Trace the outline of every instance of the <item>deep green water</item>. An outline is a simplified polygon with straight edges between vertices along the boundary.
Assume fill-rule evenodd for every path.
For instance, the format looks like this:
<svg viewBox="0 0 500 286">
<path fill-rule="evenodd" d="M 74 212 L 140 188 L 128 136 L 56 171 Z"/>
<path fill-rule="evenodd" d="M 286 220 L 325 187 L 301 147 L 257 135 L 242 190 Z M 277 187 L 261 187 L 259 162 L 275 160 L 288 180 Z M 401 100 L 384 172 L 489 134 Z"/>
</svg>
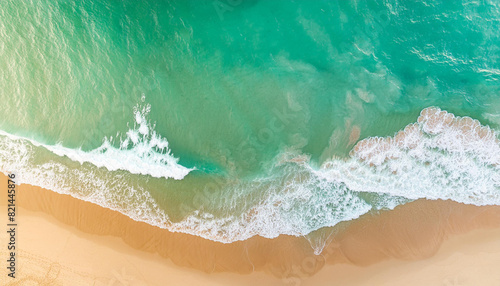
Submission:
<svg viewBox="0 0 500 286">
<path fill-rule="evenodd" d="M 261 235 L 271 238 L 280 234 L 304 235 L 319 228 L 355 218 L 371 210 L 390 208 L 417 198 L 448 199 L 475 204 L 500 204 L 498 142 L 454 149 L 428 134 L 429 143 L 413 153 L 403 148 L 404 157 L 373 166 L 348 154 L 358 140 L 376 136 L 389 136 L 416 121 L 421 110 L 433 105 L 459 116 L 469 116 L 497 131 L 500 125 L 500 9 L 495 1 L 253 1 L 20 1 L 8 0 L 0 2 L 0 130 L 0 170 L 18 173 L 23 183 L 34 184 L 121 211 L 137 220 L 225 242 Z M 392 168 L 403 168 L 396 174 L 387 171 Z M 334 167 L 320 167 L 330 160 Z"/>
</svg>

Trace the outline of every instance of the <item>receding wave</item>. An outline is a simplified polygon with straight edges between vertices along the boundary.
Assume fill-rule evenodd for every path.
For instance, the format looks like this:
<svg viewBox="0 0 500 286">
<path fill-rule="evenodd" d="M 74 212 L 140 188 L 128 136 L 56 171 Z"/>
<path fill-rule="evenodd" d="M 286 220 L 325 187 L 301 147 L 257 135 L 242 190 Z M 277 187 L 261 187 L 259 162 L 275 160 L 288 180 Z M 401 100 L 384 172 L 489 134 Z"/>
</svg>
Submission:
<svg viewBox="0 0 500 286">
<path fill-rule="evenodd" d="M 459 117 L 435 107 L 423 109 L 416 123 L 409 125 L 393 137 L 364 139 L 355 146 L 348 159 L 333 158 L 325 162 L 319 169 L 311 167 L 308 156 L 302 154 L 284 153 L 277 156 L 273 167 L 266 175 L 247 181 L 240 180 L 216 186 L 216 195 L 207 198 L 221 210 L 215 214 L 206 207 L 187 202 L 186 212 L 181 221 L 174 222 L 143 185 L 133 181 L 125 172 L 110 172 L 94 166 L 92 160 L 81 160 L 90 163 L 75 167 L 56 161 L 40 162 L 36 149 L 43 146 L 22 138 L 2 135 L 0 139 L 1 172 L 17 171 L 23 183 L 27 183 L 63 193 L 119 211 L 134 219 L 174 231 L 187 233 L 226 243 L 258 235 L 270 238 L 283 234 L 301 236 L 323 227 L 354 219 L 374 209 L 389 209 L 415 199 L 448 199 L 468 204 L 481 205 L 500 205 L 500 143 L 495 131 L 468 117 Z M 129 144 L 139 147 L 141 142 L 156 146 L 163 146 L 156 135 L 145 136 L 152 129 L 145 122 L 146 109 L 136 111 L 136 125 L 121 142 L 123 147 Z M 99 156 L 114 156 L 108 151 L 100 151 Z M 66 156 L 73 160 L 80 160 L 47 148 L 57 154 Z M 317 254 L 323 247 L 318 243 Z"/>
</svg>

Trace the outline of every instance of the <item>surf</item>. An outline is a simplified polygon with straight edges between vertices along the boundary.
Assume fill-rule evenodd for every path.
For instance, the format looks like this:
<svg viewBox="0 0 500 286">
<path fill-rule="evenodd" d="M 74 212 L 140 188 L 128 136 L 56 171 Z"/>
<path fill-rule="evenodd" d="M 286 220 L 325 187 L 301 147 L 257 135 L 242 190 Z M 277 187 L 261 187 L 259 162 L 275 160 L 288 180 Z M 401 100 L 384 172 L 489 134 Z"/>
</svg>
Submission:
<svg viewBox="0 0 500 286">
<path fill-rule="evenodd" d="M 167 139 L 158 134 L 154 129 L 155 125 L 146 118 L 152 106 L 148 104 L 143 106 L 137 105 L 134 108 L 134 121 L 127 132 L 123 134 L 118 132 L 116 138 L 110 137 L 105 137 L 101 146 L 88 152 L 81 149 L 73 149 L 65 147 L 60 143 L 53 145 L 44 144 L 32 139 L 18 136 L 0 130 L 0 134 L 16 141 L 28 141 L 35 146 L 44 148 L 56 155 L 62 157 L 66 157 L 81 164 L 86 163 L 90 163 L 99 168 L 103 167 L 110 171 L 123 170 L 133 174 L 148 175 L 153 177 L 160 178 L 181 180 L 194 169 L 185 167 L 179 164 L 179 159 L 174 156 L 169 148 Z M 115 141 L 120 141 L 116 147 Z"/>
<path fill-rule="evenodd" d="M 366 213 L 395 207 L 417 199 L 447 200 L 476 205 L 500 205 L 500 143 L 496 131 L 468 117 L 459 117 L 435 107 L 423 109 L 416 121 L 390 137 L 372 137 L 361 140 L 356 144 L 347 158 L 332 158 L 325 161 L 319 168 L 315 168 L 309 156 L 296 151 L 279 153 L 268 171 L 257 178 L 248 179 L 224 180 L 212 186 L 212 192 L 199 192 L 205 198 L 199 203 L 184 201 L 191 207 L 185 209 L 180 220 L 172 220 L 173 211 L 166 208 L 155 197 L 147 185 L 133 180 L 129 167 L 112 171 L 81 153 L 72 152 L 69 157 L 63 147 L 48 146 L 3 132 L 0 136 L 1 168 L 3 173 L 15 171 L 20 174 L 21 182 L 37 186 L 84 200 L 118 211 L 136 220 L 175 232 L 181 232 L 224 243 L 244 240 L 257 235 L 272 239 L 280 235 L 306 236 L 319 229 L 355 219 Z M 166 139 L 153 133 L 154 126 L 145 118 L 150 107 L 146 105 L 135 109 L 134 124 L 125 135 L 118 136 L 122 148 L 136 146 L 143 148 L 150 146 L 163 150 L 168 147 Z M 43 148 L 55 155 L 76 162 L 79 166 L 62 161 L 37 158 L 38 148 Z M 110 151 L 100 151 L 101 160 L 110 161 L 107 156 L 116 156 Z M 321 252 L 323 243 L 319 241 L 312 241 L 317 253 Z M 152 161 L 159 165 L 164 161 Z M 202 190 L 208 187 L 200 184 Z"/>
</svg>

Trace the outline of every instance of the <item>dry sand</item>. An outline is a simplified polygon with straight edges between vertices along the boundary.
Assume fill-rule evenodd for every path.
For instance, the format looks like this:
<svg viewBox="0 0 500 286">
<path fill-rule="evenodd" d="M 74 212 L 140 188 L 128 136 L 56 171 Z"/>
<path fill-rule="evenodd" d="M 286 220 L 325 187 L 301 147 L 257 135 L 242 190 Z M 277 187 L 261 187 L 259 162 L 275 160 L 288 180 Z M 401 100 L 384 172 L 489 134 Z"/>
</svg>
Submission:
<svg viewBox="0 0 500 286">
<path fill-rule="evenodd" d="M 6 268 L 2 266 L 0 285 L 260 285 L 500 285 L 500 274 L 497 270 L 500 260 L 500 207 L 493 206 L 481 207 L 469 206 L 448 201 L 431 201 L 421 200 L 378 214 L 366 215 L 360 219 L 317 232 L 326 236 L 333 234 L 321 255 L 315 255 L 305 238 L 282 236 L 276 239 L 253 238 L 243 242 L 223 244 L 184 234 L 172 233 L 131 219 L 119 213 L 64 195 L 26 185 L 20 185 L 18 195 L 17 223 L 18 261 L 15 280 L 6 276 Z M 5 262 L 7 233 L 3 230 L 0 234 L 1 243 L 0 260 Z M 0 175 L 0 196 L 6 198 L 6 176 Z M 0 201 L 1 222 L 6 226 L 5 198 Z"/>
</svg>

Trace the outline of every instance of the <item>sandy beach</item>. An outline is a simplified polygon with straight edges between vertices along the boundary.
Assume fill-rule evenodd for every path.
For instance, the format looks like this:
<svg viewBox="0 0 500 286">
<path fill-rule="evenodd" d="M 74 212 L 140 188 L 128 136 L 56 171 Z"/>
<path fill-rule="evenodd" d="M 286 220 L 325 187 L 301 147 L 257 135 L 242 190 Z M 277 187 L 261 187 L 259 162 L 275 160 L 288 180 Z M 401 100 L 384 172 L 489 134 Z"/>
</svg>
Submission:
<svg viewBox="0 0 500 286">
<path fill-rule="evenodd" d="M 16 279 L 9 278 L 3 266 L 2 285 L 402 285 L 498 285 L 500 278 L 496 268 L 500 261 L 500 206 L 477 207 L 446 201 L 431 201 L 421 200 L 398 207 L 394 210 L 365 216 L 353 222 L 322 230 L 326 234 L 333 234 L 321 255 L 315 255 L 305 238 L 282 236 L 276 239 L 253 238 L 242 242 L 223 244 L 184 234 L 174 233 L 133 220 L 117 212 L 61 194 L 26 185 L 20 185 L 17 197 L 17 260 Z M 1 176 L 2 196 L 6 198 L 6 176 Z M 1 241 L 7 241 L 7 232 L 1 232 Z M 2 259 L 8 255 L 2 246 Z M 4 215 L 6 199 L 1 204 Z M 6 224 L 7 216 L 1 219 Z"/>
</svg>

